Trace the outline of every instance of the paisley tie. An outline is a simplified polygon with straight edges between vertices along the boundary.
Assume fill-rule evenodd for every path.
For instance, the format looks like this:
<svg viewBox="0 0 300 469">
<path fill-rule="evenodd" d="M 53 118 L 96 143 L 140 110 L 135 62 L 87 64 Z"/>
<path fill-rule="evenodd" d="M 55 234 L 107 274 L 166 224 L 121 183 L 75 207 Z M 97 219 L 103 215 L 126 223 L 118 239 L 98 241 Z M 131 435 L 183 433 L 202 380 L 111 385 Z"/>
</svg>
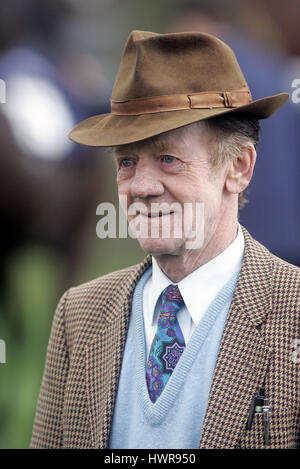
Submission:
<svg viewBox="0 0 300 469">
<path fill-rule="evenodd" d="M 177 319 L 177 313 L 184 303 L 177 285 L 170 285 L 163 291 L 162 298 L 162 303 L 158 323 L 157 330 L 152 343 L 146 368 L 146 380 L 150 398 L 153 403 L 157 400 L 165 387 L 185 348 L 185 343 L 183 335 Z"/>
</svg>

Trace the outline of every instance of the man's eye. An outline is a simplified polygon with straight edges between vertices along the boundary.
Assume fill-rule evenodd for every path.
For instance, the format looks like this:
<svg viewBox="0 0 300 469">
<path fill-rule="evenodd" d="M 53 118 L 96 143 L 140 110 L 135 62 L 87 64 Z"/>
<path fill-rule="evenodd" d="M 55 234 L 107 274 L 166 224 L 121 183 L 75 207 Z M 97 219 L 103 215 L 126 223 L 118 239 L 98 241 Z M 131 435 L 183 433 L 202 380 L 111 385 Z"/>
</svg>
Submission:
<svg viewBox="0 0 300 469">
<path fill-rule="evenodd" d="M 175 161 L 176 159 L 176 158 L 170 155 L 163 155 L 162 157 L 162 161 L 167 163 L 171 163 Z"/>
<path fill-rule="evenodd" d="M 132 161 L 130 159 L 126 158 L 125 158 L 123 159 L 122 159 L 120 163 L 120 167 L 122 167 L 126 168 L 131 166 L 132 165 Z"/>
</svg>

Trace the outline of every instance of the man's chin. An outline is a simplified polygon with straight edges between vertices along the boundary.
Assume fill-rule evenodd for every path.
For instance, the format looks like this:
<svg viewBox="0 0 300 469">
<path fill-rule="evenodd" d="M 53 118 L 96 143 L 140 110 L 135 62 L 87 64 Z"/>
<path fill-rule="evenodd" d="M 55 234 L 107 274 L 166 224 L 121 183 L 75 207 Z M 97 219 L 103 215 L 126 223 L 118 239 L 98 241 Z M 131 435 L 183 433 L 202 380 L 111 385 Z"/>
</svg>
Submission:
<svg viewBox="0 0 300 469">
<path fill-rule="evenodd" d="M 155 257 L 166 255 L 177 255 L 181 254 L 184 250 L 185 242 L 181 239 L 162 239 L 164 240 L 154 239 L 142 238 L 138 240 L 140 246 L 146 253 L 151 255 Z"/>
</svg>

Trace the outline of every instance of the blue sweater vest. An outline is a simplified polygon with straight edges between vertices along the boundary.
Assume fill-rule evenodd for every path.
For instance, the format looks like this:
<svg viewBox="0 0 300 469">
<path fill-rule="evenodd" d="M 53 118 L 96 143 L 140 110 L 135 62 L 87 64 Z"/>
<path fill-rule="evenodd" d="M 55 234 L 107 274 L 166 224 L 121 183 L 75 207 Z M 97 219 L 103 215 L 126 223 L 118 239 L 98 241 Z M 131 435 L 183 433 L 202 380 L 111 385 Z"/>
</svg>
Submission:
<svg viewBox="0 0 300 469">
<path fill-rule="evenodd" d="M 154 404 L 150 400 L 147 388 L 145 371 L 146 353 L 143 316 L 143 287 L 153 271 L 151 266 L 143 275 L 135 288 L 129 324 L 113 418 L 109 444 L 109 448 L 134 449 L 142 448 L 163 449 L 192 449 L 198 447 L 210 389 L 219 347 L 225 323 L 236 285 L 239 272 L 234 275 L 218 294 L 202 317 L 187 345 L 163 392 Z"/>
</svg>

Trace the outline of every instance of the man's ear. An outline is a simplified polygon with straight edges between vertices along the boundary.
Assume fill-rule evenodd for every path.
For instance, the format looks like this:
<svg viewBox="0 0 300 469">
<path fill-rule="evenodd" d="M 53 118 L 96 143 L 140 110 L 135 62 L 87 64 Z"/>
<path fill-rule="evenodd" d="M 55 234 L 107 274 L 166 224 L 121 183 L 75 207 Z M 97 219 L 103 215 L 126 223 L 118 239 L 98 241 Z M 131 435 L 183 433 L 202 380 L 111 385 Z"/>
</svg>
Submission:
<svg viewBox="0 0 300 469">
<path fill-rule="evenodd" d="M 249 144 L 242 148 L 240 151 L 238 158 L 233 158 L 229 165 L 225 182 L 225 186 L 228 192 L 232 194 L 237 194 L 241 192 L 246 189 L 249 184 L 251 180 L 256 160 L 256 151 L 253 144 L 249 142 Z"/>
</svg>

